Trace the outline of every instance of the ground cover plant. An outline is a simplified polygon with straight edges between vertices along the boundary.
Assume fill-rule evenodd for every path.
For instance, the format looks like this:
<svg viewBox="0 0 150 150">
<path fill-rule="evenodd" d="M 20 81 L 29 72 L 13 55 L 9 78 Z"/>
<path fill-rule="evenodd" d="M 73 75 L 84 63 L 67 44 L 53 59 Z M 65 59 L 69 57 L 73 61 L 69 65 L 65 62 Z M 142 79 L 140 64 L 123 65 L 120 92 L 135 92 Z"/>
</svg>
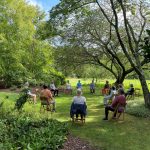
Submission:
<svg viewBox="0 0 150 150">
<path fill-rule="evenodd" d="M 143 115 L 135 115 L 139 117 L 133 116 L 136 114 L 129 113 L 139 107 L 137 112 L 141 112 L 141 114 L 148 114 L 150 110 L 145 110 L 144 107 L 140 109 L 141 106 L 144 105 L 144 101 L 142 95 L 139 97 L 135 97 L 135 99 L 128 102 L 127 108 L 127 112 L 125 115 L 125 122 L 119 121 L 120 122 L 112 121 L 103 121 L 102 119 L 104 115 L 103 97 L 100 93 L 100 87 L 103 85 L 99 85 L 104 82 L 99 82 L 97 85 L 96 94 L 90 94 L 88 85 L 91 80 L 80 80 L 83 84 L 83 94 L 87 99 L 88 113 L 85 125 L 77 124 L 72 124 L 70 120 L 69 113 L 70 106 L 72 101 L 72 98 L 75 93 L 75 87 L 77 79 L 70 80 L 70 83 L 72 83 L 74 90 L 72 95 L 67 95 L 60 93 L 60 96 L 55 98 L 56 100 L 56 113 L 40 113 L 40 100 L 36 105 L 25 103 L 22 111 L 21 116 L 29 116 L 30 119 L 23 117 L 25 121 L 25 127 L 30 122 L 37 122 L 41 123 L 40 120 L 52 119 L 56 119 L 61 122 L 67 123 L 69 128 L 69 132 L 73 135 L 81 138 L 88 141 L 91 145 L 95 146 L 97 150 L 116 150 L 120 149 L 127 150 L 138 150 L 142 149 L 145 150 L 149 150 L 149 143 L 150 139 L 149 134 L 150 134 L 149 125 L 150 124 L 149 115 L 144 116 L 148 118 L 143 118 Z M 18 95 L 14 93 L 2 93 L 1 91 L 0 95 L 1 99 L 0 102 L 4 101 L 2 109 L 2 116 L 4 116 L 6 112 L 10 112 L 14 117 L 19 115 L 17 111 L 12 112 L 13 106 L 14 108 L 15 101 Z M 124 83 L 125 86 L 134 81 L 130 80 Z M 5 127 L 3 133 L 7 133 Z M 12 141 L 8 141 L 8 144 L 11 144 Z M 65 140 L 59 140 L 63 143 Z M 31 126 L 35 123 L 30 123 Z M 40 138 L 36 136 L 37 140 Z M 62 134 L 62 131 L 59 132 Z M 34 128 L 32 132 L 34 132 Z M 140 83 L 139 86 L 140 88 Z M 33 127 L 28 127 L 31 128 Z M 16 131 L 18 130 L 13 130 Z"/>
</svg>

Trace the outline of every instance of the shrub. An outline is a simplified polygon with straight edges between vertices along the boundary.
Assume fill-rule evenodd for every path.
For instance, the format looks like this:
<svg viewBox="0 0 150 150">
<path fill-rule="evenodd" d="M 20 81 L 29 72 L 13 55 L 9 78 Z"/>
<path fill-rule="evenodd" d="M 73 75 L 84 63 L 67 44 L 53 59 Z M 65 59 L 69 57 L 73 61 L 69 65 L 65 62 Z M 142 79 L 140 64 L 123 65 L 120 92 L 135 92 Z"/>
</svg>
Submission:
<svg viewBox="0 0 150 150">
<path fill-rule="evenodd" d="M 19 118 L 14 118 L 14 117 L 7 114 L 6 116 L 1 117 L 0 122 L 0 126 L 1 130 L 0 135 L 0 149 L 6 150 L 9 149 L 20 149 L 47 150 L 56 150 L 60 148 L 63 144 L 66 138 L 66 134 L 68 133 L 67 124 L 59 122 L 60 121 L 49 119 L 45 119 L 38 121 L 32 121 L 32 118 L 23 116 Z"/>
<path fill-rule="evenodd" d="M 146 109 L 143 103 L 143 101 L 135 100 L 133 101 L 129 101 L 127 105 L 126 112 L 130 114 L 138 117 L 149 118 L 150 118 L 150 111 L 147 107 Z"/>
</svg>

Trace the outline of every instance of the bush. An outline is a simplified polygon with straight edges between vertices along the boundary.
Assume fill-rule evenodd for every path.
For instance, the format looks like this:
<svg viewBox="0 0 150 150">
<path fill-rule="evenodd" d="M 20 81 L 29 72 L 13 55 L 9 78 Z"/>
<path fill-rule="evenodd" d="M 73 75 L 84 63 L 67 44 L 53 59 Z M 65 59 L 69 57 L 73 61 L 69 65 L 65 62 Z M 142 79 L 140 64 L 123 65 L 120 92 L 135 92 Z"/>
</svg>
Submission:
<svg viewBox="0 0 150 150">
<path fill-rule="evenodd" d="M 66 134 L 68 133 L 67 125 L 64 123 L 58 122 L 60 121 L 49 119 L 51 120 L 46 119 L 38 121 L 34 121 L 29 117 L 22 116 L 21 118 L 14 118 L 14 117 L 7 114 L 5 117 L 3 114 L 3 118 L 1 115 L 0 124 L 1 131 L 0 134 L 0 149 L 6 150 L 9 149 L 19 149 L 46 150 L 56 150 L 60 148 L 63 144 L 66 138 Z"/>
<path fill-rule="evenodd" d="M 137 117 L 150 118 L 150 111 L 147 107 L 146 109 L 143 103 L 143 101 L 135 100 L 133 101 L 129 101 L 127 105 L 126 112 Z"/>
</svg>

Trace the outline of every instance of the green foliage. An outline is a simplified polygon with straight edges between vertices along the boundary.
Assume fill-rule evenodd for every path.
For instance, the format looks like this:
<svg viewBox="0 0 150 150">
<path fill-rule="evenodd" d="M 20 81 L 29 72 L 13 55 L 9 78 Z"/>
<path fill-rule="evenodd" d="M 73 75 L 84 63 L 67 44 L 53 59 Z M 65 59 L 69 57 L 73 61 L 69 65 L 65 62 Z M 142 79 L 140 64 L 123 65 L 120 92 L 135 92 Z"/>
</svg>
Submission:
<svg viewBox="0 0 150 150">
<path fill-rule="evenodd" d="M 18 118 L 18 119 L 12 116 L 8 115 L 6 116 L 1 117 L 0 126 L 1 130 L 0 135 L 0 149 L 6 150 L 9 149 L 30 149 L 37 150 L 35 149 L 43 150 L 47 149 L 56 150 L 60 148 L 64 142 L 65 140 L 65 136 L 68 132 L 67 126 L 65 123 L 61 123 L 55 120 L 50 119 L 45 119 L 37 121 L 33 121 L 32 118 L 26 116 L 22 116 Z"/>
<path fill-rule="evenodd" d="M 29 97 L 27 93 L 28 91 L 28 89 L 26 89 L 22 90 L 22 92 L 20 93 L 20 97 L 16 100 L 15 107 L 15 109 L 19 110 L 18 111 L 22 109 L 28 98 Z"/>
<path fill-rule="evenodd" d="M 145 57 L 148 62 L 150 62 L 150 30 L 147 30 L 147 35 L 144 39 L 144 42 L 141 47 L 143 51 Z"/>
<path fill-rule="evenodd" d="M 142 101 L 136 100 L 132 101 L 129 101 L 127 105 L 127 110 L 126 108 L 127 113 L 128 113 L 137 117 L 150 118 L 150 112 L 148 108 L 145 108 L 145 107 Z"/>
<path fill-rule="evenodd" d="M 25 81 L 32 80 L 31 83 L 36 84 L 36 82 L 45 82 L 52 76 L 53 72 L 58 72 L 53 66 L 53 57 L 52 53 L 53 49 L 50 45 L 48 41 L 43 40 L 47 30 L 45 30 L 46 26 L 46 22 L 44 21 L 45 13 L 38 8 L 29 4 L 24 0 L 6 0 L 4 1 L 0 1 L 0 13 L 1 11 L 0 22 L 1 20 L 0 29 L 0 79 L 6 87 L 11 87 L 9 86 L 15 85 L 20 87 Z"/>
<path fill-rule="evenodd" d="M 83 86 L 83 96 L 85 96 L 87 100 L 88 112 L 85 125 L 82 126 L 79 124 L 72 125 L 70 121 L 69 115 L 69 111 L 72 100 L 72 98 L 76 93 L 76 84 L 79 79 L 70 79 L 69 80 L 73 88 L 73 95 L 68 95 L 60 93 L 60 96 L 56 98 L 57 110 L 54 114 L 44 113 L 40 113 L 40 101 L 37 100 L 37 104 L 33 105 L 28 103 L 25 104 L 23 113 L 18 116 L 18 112 L 12 111 L 9 115 L 5 115 L 8 110 L 10 110 L 11 106 L 14 106 L 15 98 L 17 96 L 16 93 L 0 93 L 0 98 L 1 96 L 0 102 L 8 95 L 10 99 L 5 99 L 2 109 L 6 107 L 2 115 L 0 113 L 0 120 L 2 120 L 1 118 L 5 118 L 11 114 L 15 116 L 16 120 L 22 120 L 23 124 L 17 123 L 20 121 L 17 121 L 15 130 L 10 125 L 10 133 L 14 132 L 23 133 L 27 133 L 28 136 L 30 136 L 31 143 L 33 139 L 34 142 L 36 137 L 41 145 L 40 139 L 46 143 L 43 133 L 45 134 L 47 141 L 49 141 L 47 138 L 47 133 L 43 131 L 43 127 L 41 124 L 41 128 L 32 127 L 32 125 L 36 126 L 44 120 L 46 120 L 42 118 L 56 118 L 60 121 L 64 122 L 68 122 L 69 132 L 74 136 L 76 136 L 88 141 L 91 145 L 96 146 L 96 150 L 102 149 L 116 150 L 120 149 L 127 150 L 138 150 L 142 149 L 145 150 L 149 150 L 150 132 L 149 128 L 150 120 L 145 118 L 140 117 L 136 117 L 125 112 L 125 121 L 103 121 L 104 114 L 103 97 L 100 92 L 100 91 L 106 80 L 98 79 L 96 85 L 96 93 L 91 95 L 89 91 L 89 83 L 91 83 L 92 79 L 80 79 Z M 7 133 L 2 135 L 2 140 L 6 139 L 1 149 L 10 149 L 18 141 L 6 140 L 13 136 L 13 134 L 10 135 L 8 132 L 9 126 L 6 128 L 0 121 L 0 129 L 2 130 L 0 133 Z M 133 83 L 135 87 L 141 88 L 139 80 L 125 80 L 124 85 L 125 89 L 128 89 L 130 83 Z M 25 141 L 28 142 L 28 137 L 24 141 L 21 138 L 24 139 L 24 134 L 18 139 L 22 143 L 17 145 L 25 145 L 25 149 L 29 149 L 29 147 L 27 148 L 28 143 L 23 142 Z M 131 102 L 138 101 L 141 107 L 143 104 L 143 96 L 138 97 L 140 98 L 136 97 L 134 101 L 128 101 L 129 106 Z M 30 135 L 25 131 L 28 131 L 28 126 L 29 126 L 29 131 L 35 135 L 35 137 Z M 50 137 L 52 130 L 49 125 L 50 130 L 46 127 Z M 113 113 L 109 112 L 109 117 L 111 117 Z M 115 80 L 109 80 L 111 84 Z M 40 136 L 38 137 L 33 133 L 36 133 Z M 38 148 L 31 147 L 33 150 Z M 22 129 L 21 126 L 26 127 Z M 66 124 L 62 127 L 65 128 Z M 13 118 L 12 116 L 7 118 Z M 30 125 L 29 122 L 33 122 Z M 35 131 L 31 131 L 32 128 Z M 29 145 L 35 145 L 32 143 Z M 20 131 L 21 128 L 23 131 Z M 49 139 L 53 141 L 51 138 Z"/>
</svg>

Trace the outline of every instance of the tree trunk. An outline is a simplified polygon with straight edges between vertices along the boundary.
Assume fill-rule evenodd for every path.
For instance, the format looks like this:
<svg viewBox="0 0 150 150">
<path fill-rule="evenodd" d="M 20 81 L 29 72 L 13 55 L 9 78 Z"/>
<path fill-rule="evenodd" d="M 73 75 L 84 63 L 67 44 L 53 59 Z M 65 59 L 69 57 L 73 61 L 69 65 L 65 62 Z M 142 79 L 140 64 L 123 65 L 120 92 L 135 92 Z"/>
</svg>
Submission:
<svg viewBox="0 0 150 150">
<path fill-rule="evenodd" d="M 121 84 L 122 84 L 125 78 L 126 74 L 123 73 L 119 76 L 118 76 L 115 82 L 116 85 Z"/>
<path fill-rule="evenodd" d="M 150 110 L 150 98 L 149 91 L 146 81 L 145 76 L 141 74 L 140 76 L 139 74 L 139 78 L 142 88 L 144 97 L 145 107 L 149 108 Z"/>
</svg>

